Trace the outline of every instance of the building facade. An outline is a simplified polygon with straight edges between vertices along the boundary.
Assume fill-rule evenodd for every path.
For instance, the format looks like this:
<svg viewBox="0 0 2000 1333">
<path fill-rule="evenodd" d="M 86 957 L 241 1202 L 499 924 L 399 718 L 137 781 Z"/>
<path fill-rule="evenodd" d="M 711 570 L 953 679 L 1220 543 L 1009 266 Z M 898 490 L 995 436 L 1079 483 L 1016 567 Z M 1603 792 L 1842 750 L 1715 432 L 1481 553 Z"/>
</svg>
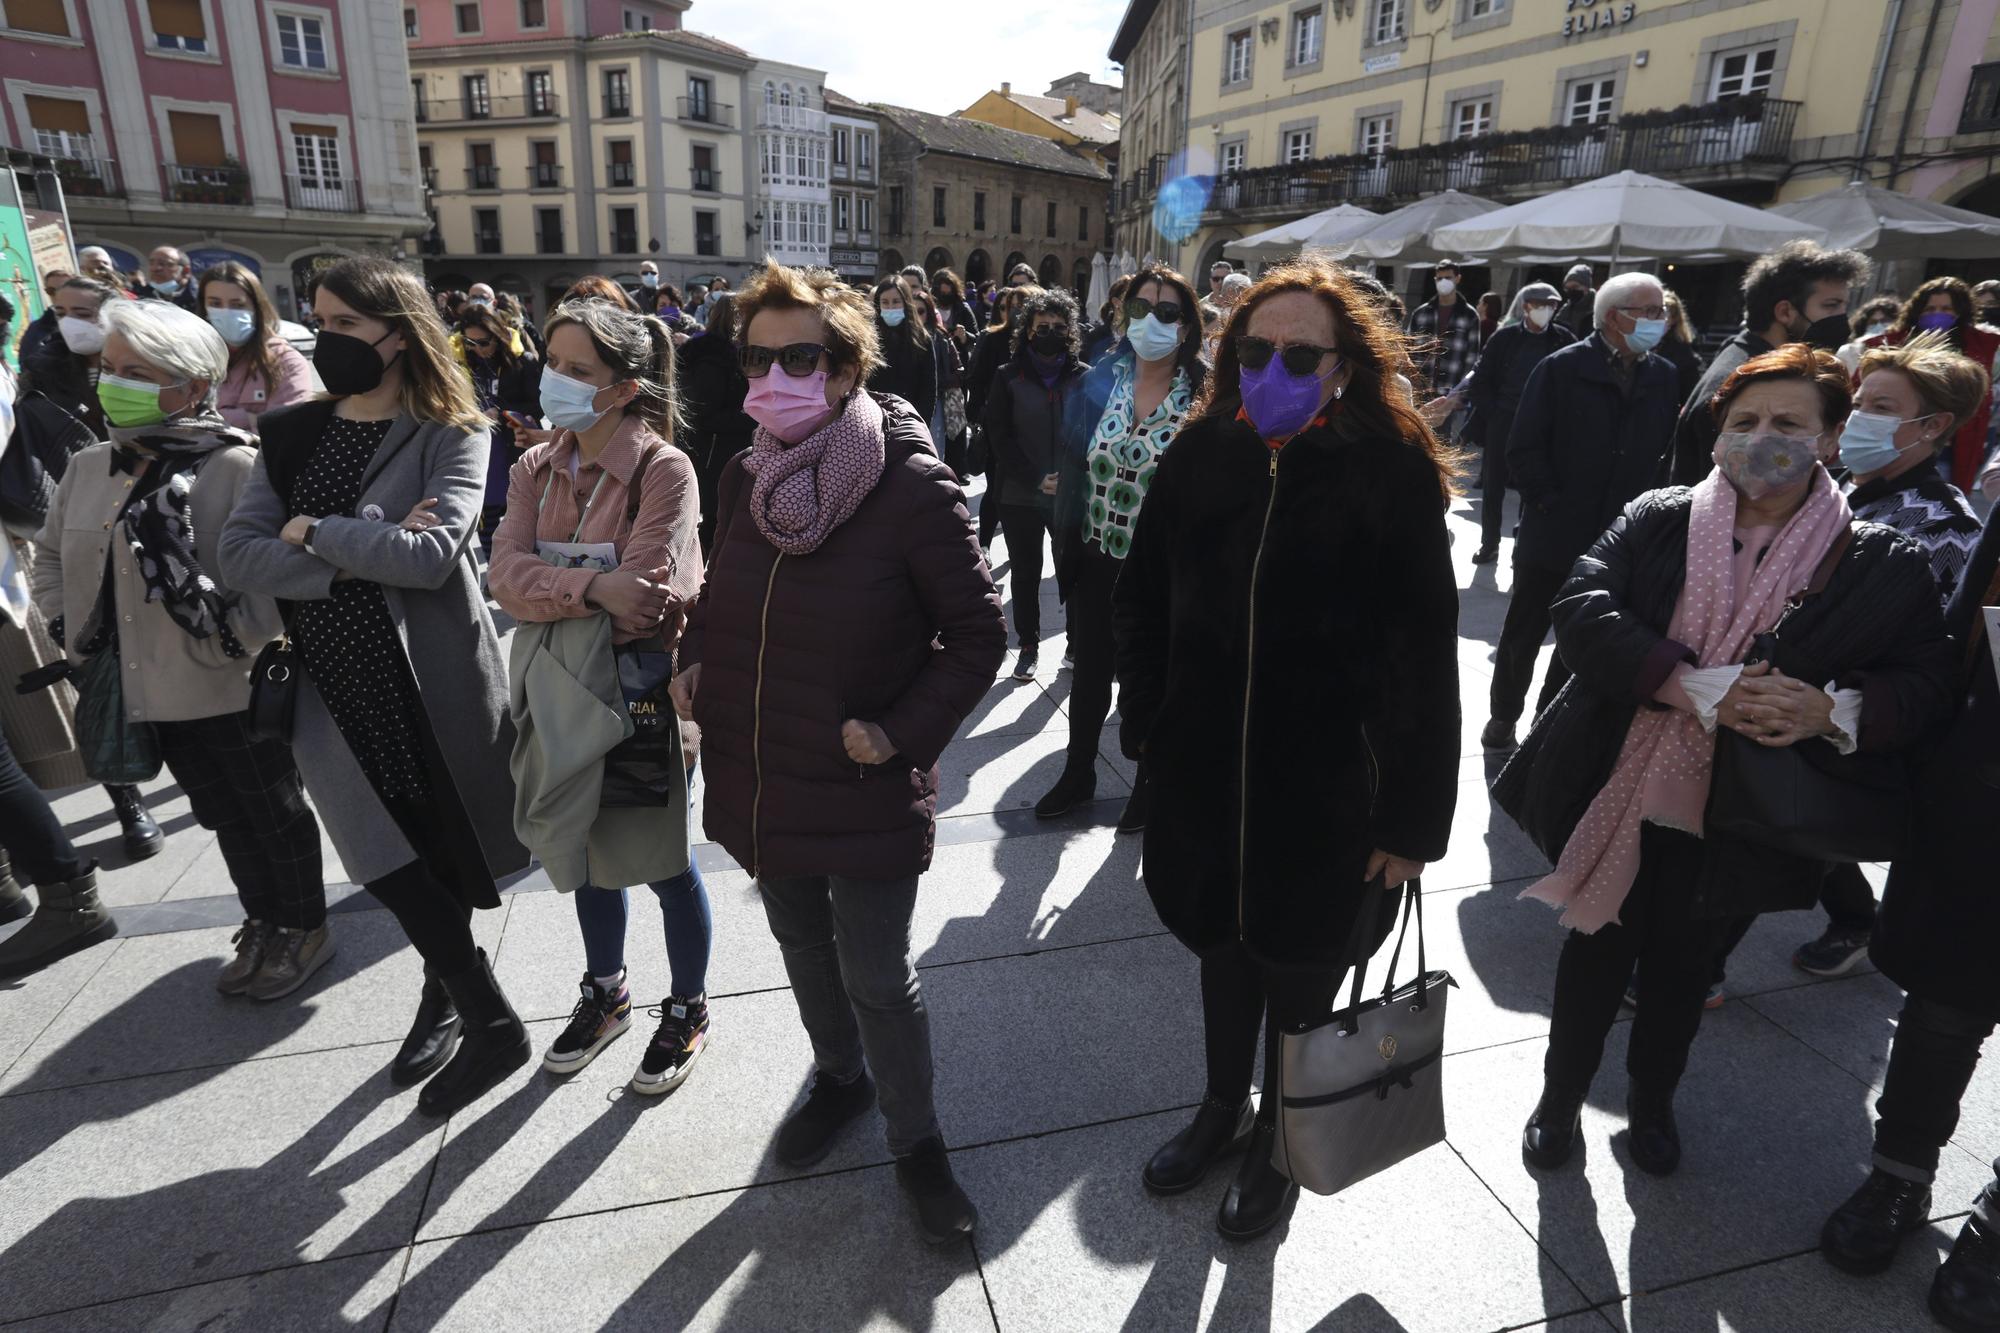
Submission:
<svg viewBox="0 0 2000 1333">
<path fill-rule="evenodd" d="M 0 11 L 0 128 L 10 145 L 55 158 L 77 242 L 105 246 L 124 270 L 137 271 L 151 248 L 171 244 L 190 254 L 197 268 L 232 258 L 256 270 L 284 315 L 293 318 L 313 273 L 346 254 L 412 255 L 427 227 L 402 32 L 393 7 L 347 0 L 6 0 Z"/>
<path fill-rule="evenodd" d="M 1213 163 L 1188 162 L 1187 65 L 1190 13 L 1195 0 L 1130 0 L 1107 55 L 1123 69 L 1120 163 L 1120 179 L 1114 204 L 1114 248 L 1121 258 L 1136 262 L 1151 256 L 1172 257 L 1141 200 L 1153 198 L 1171 174 L 1213 170 Z"/>
<path fill-rule="evenodd" d="M 1073 98 L 1081 105 L 1099 113 L 1116 116 L 1122 114 L 1123 96 L 1122 86 L 1092 80 L 1085 72 L 1078 71 L 1061 77 L 1050 84 L 1046 96 L 1059 99 Z"/>
<path fill-rule="evenodd" d="M 878 236 L 881 127 L 878 114 L 873 108 L 828 89 L 824 98 L 829 124 L 830 231 L 829 265 L 850 282 L 865 285 L 871 283 L 881 269 Z"/>
<path fill-rule="evenodd" d="M 690 0 L 459 0 L 422 0 L 403 6 L 420 152 L 436 226 L 425 242 L 425 269 L 439 287 L 463 287 L 477 280 L 527 296 L 538 316 L 575 280 L 595 271 L 635 286 L 640 262 L 654 259 L 665 281 L 683 286 L 718 275 L 739 279 L 756 259 L 758 188 L 755 137 L 745 131 L 753 57 L 738 47 L 680 26 Z"/>
<path fill-rule="evenodd" d="M 1087 292 L 1092 257 L 1103 243 L 1104 195 L 1110 178 L 1101 168 L 1045 138 L 958 118 L 878 104 L 882 138 L 881 272 L 892 272 L 912 262 L 928 272 L 951 267 L 969 283 L 1003 279 L 1008 269 L 1023 261 L 1035 269 L 1043 285 Z"/>
<path fill-rule="evenodd" d="M 829 124 L 824 102 L 825 72 L 760 60 L 750 74 L 755 106 L 756 151 L 759 167 L 758 210 L 763 216 L 761 236 L 764 252 L 782 264 L 827 266 L 830 251 Z"/>
</svg>

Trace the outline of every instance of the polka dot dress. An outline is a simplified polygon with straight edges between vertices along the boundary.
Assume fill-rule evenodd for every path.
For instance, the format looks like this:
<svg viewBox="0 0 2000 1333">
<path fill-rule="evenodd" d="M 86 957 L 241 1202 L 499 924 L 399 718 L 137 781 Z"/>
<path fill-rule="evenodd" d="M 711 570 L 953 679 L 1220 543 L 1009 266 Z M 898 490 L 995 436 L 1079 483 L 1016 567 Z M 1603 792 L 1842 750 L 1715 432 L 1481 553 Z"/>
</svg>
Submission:
<svg viewBox="0 0 2000 1333">
<path fill-rule="evenodd" d="M 431 791 L 422 757 L 420 701 L 380 584 L 358 578 L 334 583 L 332 598 L 295 603 L 289 633 L 343 738 L 377 794 L 387 800 L 421 799 Z M 293 484 L 292 515 L 353 517 L 360 496 L 362 475 L 387 436 L 392 421 L 354 421 L 332 416 L 316 451 Z"/>
</svg>

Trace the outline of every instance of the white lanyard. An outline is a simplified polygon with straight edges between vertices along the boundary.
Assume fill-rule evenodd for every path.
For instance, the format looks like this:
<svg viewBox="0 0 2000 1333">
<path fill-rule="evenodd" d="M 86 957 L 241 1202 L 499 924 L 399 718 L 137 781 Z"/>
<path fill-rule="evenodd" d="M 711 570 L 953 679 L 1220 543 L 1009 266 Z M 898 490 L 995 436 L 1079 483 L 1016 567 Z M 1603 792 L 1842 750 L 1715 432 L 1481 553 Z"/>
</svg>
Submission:
<svg viewBox="0 0 2000 1333">
<path fill-rule="evenodd" d="M 570 541 L 572 545 L 580 541 L 580 534 L 596 498 L 609 474 L 607 470 L 601 470 L 599 480 L 584 505 L 576 528 Z M 542 509 L 562 469 L 558 467 L 553 470 L 552 475 L 537 506 L 537 530 Z"/>
</svg>

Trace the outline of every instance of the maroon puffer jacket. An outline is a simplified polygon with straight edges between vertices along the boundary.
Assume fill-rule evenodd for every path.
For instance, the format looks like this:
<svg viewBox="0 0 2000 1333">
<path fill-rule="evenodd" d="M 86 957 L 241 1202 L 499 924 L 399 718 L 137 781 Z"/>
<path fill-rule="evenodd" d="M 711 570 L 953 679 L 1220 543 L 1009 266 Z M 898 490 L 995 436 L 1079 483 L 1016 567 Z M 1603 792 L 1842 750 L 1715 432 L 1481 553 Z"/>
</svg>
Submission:
<svg viewBox="0 0 2000 1333">
<path fill-rule="evenodd" d="M 926 425 L 903 399 L 877 394 L 887 420 L 884 475 L 855 513 L 808 556 L 782 556 L 758 530 L 750 514 L 751 485 L 740 456 L 727 465 L 719 482 L 718 531 L 702 594 L 680 645 L 680 666 L 703 666 L 693 710 L 702 729 L 706 832 L 752 873 L 891 879 L 921 873 L 931 862 L 940 754 L 994 680 L 1007 647 L 1005 617 L 955 478 L 933 453 Z M 876 723 L 900 750 L 890 761 L 865 768 L 846 756 L 840 729 L 848 717 Z"/>
</svg>

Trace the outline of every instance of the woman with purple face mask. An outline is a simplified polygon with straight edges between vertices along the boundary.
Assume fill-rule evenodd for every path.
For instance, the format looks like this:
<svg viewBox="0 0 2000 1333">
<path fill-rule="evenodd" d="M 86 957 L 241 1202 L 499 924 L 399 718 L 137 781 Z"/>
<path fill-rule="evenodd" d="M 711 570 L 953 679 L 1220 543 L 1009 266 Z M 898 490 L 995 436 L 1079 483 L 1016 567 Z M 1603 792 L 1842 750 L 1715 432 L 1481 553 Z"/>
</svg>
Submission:
<svg viewBox="0 0 2000 1333">
<path fill-rule="evenodd" d="M 1173 446 L 1160 454 L 1112 594 L 1123 752 L 1147 765 L 1151 791 L 1143 860 L 1147 891 L 1162 920 L 1199 959 L 1207 1088 L 1193 1119 L 1143 1167 L 1146 1188 L 1161 1195 L 1192 1190 L 1222 1157 L 1248 1149 L 1216 1217 L 1225 1238 L 1246 1240 L 1279 1225 L 1299 1191 L 1273 1164 L 1278 1099 L 1250 1097 L 1261 1028 L 1267 1071 L 1277 1068 L 1279 1031 L 1327 1015 L 1344 972 L 1379 941 L 1360 919 L 1375 879 L 1397 889 L 1444 855 L 1456 798 L 1460 741 L 1455 585 L 1444 518 L 1452 470 L 1443 449 L 1394 382 L 1409 365 L 1401 334 L 1353 277 L 1331 264 L 1304 259 L 1281 267 L 1245 292 L 1224 323 L 1215 368 Z"/>
<path fill-rule="evenodd" d="M 1953 350 L 1975 361 L 1995 378 L 2000 380 L 2000 331 L 1977 322 L 1977 310 L 1970 285 L 1956 277 L 1938 277 L 1922 283 L 1910 297 L 1893 327 L 1880 335 L 1862 340 L 1864 350 L 1880 346 L 1898 347 L 1921 333 L 1942 334 Z M 1946 476 L 1962 491 L 1971 491 L 1977 483 L 1985 457 L 1991 414 L 1990 399 L 1971 419 L 1963 423 L 1951 440 Z"/>
</svg>

